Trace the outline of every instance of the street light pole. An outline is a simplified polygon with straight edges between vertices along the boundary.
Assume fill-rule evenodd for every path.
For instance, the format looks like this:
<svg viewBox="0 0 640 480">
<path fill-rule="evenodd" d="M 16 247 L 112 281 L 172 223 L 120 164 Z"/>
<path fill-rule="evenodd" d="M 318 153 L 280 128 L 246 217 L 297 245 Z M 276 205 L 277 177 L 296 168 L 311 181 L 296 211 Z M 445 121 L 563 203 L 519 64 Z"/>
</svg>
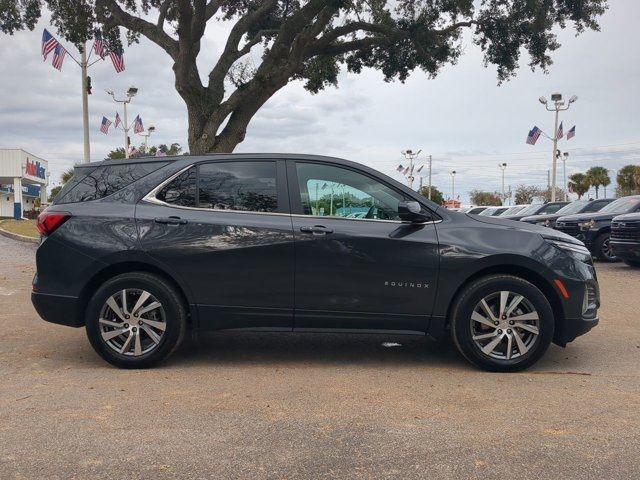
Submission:
<svg viewBox="0 0 640 480">
<path fill-rule="evenodd" d="M 414 167 L 415 169 L 414 161 L 418 156 L 421 152 L 421 150 L 414 152 L 408 149 L 401 152 L 404 157 L 409 161 L 409 171 L 407 177 L 408 182 L 408 186 L 412 189 L 414 178 Z"/>
<path fill-rule="evenodd" d="M 82 85 L 82 98 L 83 120 L 83 138 L 84 148 L 83 163 L 90 163 L 90 149 L 89 126 L 88 99 L 88 78 L 87 73 L 88 63 L 85 43 L 81 48 L 81 61 L 80 61 Z"/>
<path fill-rule="evenodd" d="M 555 123 L 553 137 L 553 149 L 552 160 L 551 183 L 551 200 L 553 203 L 556 199 L 556 188 L 557 152 L 559 117 L 559 112 L 568 110 L 572 104 L 579 98 L 575 94 L 570 98 L 567 105 L 562 99 L 562 94 L 558 93 L 551 94 L 551 100 L 554 105 L 550 108 L 547 99 L 543 97 L 538 98 L 540 102 L 545 105 L 546 110 L 555 112 Z"/>
<path fill-rule="evenodd" d="M 140 136 L 144 137 L 144 152 L 147 153 L 148 149 L 148 139 L 155 130 L 155 126 L 151 125 L 148 128 L 146 133 L 141 133 Z"/>
<path fill-rule="evenodd" d="M 498 164 L 498 165 L 502 172 L 502 197 L 503 205 L 506 200 L 505 191 L 505 172 L 507 165 L 507 163 L 501 163 L 503 164 Z"/>
<path fill-rule="evenodd" d="M 116 99 L 114 92 L 110 90 L 107 90 L 107 93 L 112 96 L 114 102 L 123 104 L 124 111 L 123 122 L 124 140 L 124 144 L 125 158 L 129 159 L 129 130 L 127 106 L 131 101 L 133 97 L 137 94 L 138 88 L 131 86 L 126 93 L 127 98 L 123 100 Z"/>
<path fill-rule="evenodd" d="M 455 200 L 455 176 L 457 172 L 454 170 L 450 172 L 452 179 L 452 200 Z"/>
<path fill-rule="evenodd" d="M 564 152 L 562 159 L 563 163 L 563 180 L 564 198 L 564 202 L 568 201 L 567 183 L 566 170 L 566 163 L 568 159 L 569 155 L 569 153 L 568 152 Z"/>
<path fill-rule="evenodd" d="M 428 199 L 431 200 L 432 190 L 432 155 L 429 155 L 429 173 L 428 178 L 429 176 L 428 189 Z"/>
</svg>

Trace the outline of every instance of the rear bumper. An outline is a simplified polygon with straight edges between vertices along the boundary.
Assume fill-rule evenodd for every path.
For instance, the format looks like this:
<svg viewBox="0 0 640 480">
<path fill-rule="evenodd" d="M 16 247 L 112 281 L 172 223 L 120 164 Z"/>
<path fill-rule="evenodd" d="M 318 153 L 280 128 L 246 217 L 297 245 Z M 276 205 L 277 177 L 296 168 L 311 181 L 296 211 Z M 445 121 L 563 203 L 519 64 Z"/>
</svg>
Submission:
<svg viewBox="0 0 640 480">
<path fill-rule="evenodd" d="M 611 248 L 616 257 L 623 259 L 635 260 L 640 261 L 640 243 L 636 242 L 622 242 L 611 240 L 610 243 Z"/>
<path fill-rule="evenodd" d="M 80 327 L 84 326 L 84 320 L 78 309 L 78 298 L 67 296 L 46 294 L 36 292 L 32 292 L 31 297 L 32 303 L 40 317 L 44 320 L 53 323 L 75 327 Z"/>
</svg>

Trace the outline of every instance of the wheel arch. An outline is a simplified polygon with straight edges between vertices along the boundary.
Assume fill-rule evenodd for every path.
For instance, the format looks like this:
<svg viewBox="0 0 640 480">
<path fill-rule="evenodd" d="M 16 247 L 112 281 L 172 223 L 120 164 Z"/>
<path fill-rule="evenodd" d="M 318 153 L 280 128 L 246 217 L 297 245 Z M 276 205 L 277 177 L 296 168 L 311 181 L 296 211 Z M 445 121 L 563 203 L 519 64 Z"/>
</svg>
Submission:
<svg viewBox="0 0 640 480">
<path fill-rule="evenodd" d="M 190 302 L 185 288 L 178 282 L 167 272 L 158 266 L 148 263 L 137 261 L 122 261 L 107 266 L 94 274 L 82 289 L 79 298 L 80 307 L 78 311 L 83 313 L 85 312 L 89 301 L 99 286 L 109 279 L 121 274 L 135 272 L 143 272 L 157 275 L 170 284 L 176 291 L 182 300 L 185 308 L 189 314 L 187 320 L 190 327 L 195 323 L 197 312 Z M 84 324 L 84 318 L 82 318 L 82 324 Z"/>
<path fill-rule="evenodd" d="M 472 274 L 461 283 L 456 290 L 448 306 L 446 321 L 449 326 L 452 310 L 455 304 L 462 291 L 471 283 L 480 278 L 495 274 L 510 275 L 524 279 L 538 288 L 548 300 L 554 314 L 554 318 L 556 325 L 564 323 L 565 319 L 564 311 L 559 293 L 554 286 L 539 273 L 529 268 L 519 265 L 501 264 L 486 267 Z M 561 329 L 556 328 L 556 333 Z"/>
</svg>

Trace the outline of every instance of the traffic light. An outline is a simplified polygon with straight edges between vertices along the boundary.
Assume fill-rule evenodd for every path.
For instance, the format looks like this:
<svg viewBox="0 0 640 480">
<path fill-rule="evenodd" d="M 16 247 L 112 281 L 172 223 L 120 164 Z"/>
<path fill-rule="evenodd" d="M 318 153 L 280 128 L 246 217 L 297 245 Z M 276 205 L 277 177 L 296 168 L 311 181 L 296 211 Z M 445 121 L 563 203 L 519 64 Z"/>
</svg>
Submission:
<svg viewBox="0 0 640 480">
<path fill-rule="evenodd" d="M 92 93 L 92 89 L 91 78 L 92 77 L 88 76 L 86 78 L 86 88 L 87 94 L 91 95 Z"/>
</svg>

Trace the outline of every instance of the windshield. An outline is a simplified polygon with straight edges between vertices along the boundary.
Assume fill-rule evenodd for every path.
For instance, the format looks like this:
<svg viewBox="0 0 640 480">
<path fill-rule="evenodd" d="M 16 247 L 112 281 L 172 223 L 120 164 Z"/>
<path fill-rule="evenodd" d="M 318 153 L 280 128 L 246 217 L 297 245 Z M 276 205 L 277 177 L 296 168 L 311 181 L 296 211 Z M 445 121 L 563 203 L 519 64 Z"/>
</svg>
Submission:
<svg viewBox="0 0 640 480">
<path fill-rule="evenodd" d="M 616 200 L 606 206 L 599 211 L 602 213 L 611 213 L 616 214 L 627 213 L 633 211 L 638 205 L 640 201 L 637 197 L 625 197 Z"/>
<path fill-rule="evenodd" d="M 538 212 L 539 215 L 544 214 L 553 214 L 565 206 L 565 204 L 548 203 Z"/>
<path fill-rule="evenodd" d="M 530 215 L 534 215 L 540 209 L 541 205 L 542 204 L 534 204 L 536 205 L 531 205 L 518 213 L 518 215 L 526 216 Z"/>
<path fill-rule="evenodd" d="M 523 206 L 514 206 L 509 208 L 500 215 L 501 216 L 506 216 L 514 214 L 520 211 L 526 207 Z"/>
<path fill-rule="evenodd" d="M 489 207 L 491 208 L 486 208 L 486 209 L 479 213 L 479 215 L 484 216 L 491 216 L 495 213 L 496 209 L 495 207 Z"/>
<path fill-rule="evenodd" d="M 556 212 L 557 214 L 561 214 L 563 215 L 577 213 L 581 212 L 583 208 L 589 204 L 590 202 L 582 200 L 584 201 L 575 201 L 563 207 Z"/>
</svg>

